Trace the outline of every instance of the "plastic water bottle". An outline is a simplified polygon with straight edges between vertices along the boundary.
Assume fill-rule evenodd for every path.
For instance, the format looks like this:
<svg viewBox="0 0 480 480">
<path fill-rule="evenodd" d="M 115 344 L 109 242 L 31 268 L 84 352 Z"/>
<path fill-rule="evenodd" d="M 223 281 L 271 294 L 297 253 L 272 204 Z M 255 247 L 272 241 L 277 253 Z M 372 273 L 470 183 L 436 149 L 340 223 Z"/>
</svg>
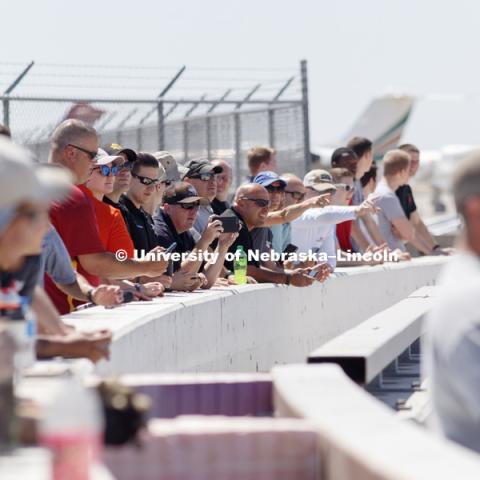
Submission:
<svg viewBox="0 0 480 480">
<path fill-rule="evenodd" d="M 36 338 L 36 317 L 26 297 L 20 297 L 20 309 L 21 315 L 16 315 L 8 321 L 9 330 L 14 338 L 16 343 L 16 350 L 14 358 L 14 364 L 17 376 L 23 370 L 30 367 L 36 362 L 35 344 Z"/>
<path fill-rule="evenodd" d="M 99 398 L 95 390 L 85 388 L 77 378 L 62 380 L 53 401 L 40 424 L 40 443 L 51 450 L 53 454 L 53 475 L 52 480 L 90 480 L 93 466 L 100 461 L 101 447 L 103 440 L 103 417 Z"/>
<path fill-rule="evenodd" d="M 247 255 L 244 250 L 242 245 L 238 245 L 235 253 L 234 268 L 234 278 L 236 283 L 240 285 L 241 284 L 247 284 Z"/>
</svg>

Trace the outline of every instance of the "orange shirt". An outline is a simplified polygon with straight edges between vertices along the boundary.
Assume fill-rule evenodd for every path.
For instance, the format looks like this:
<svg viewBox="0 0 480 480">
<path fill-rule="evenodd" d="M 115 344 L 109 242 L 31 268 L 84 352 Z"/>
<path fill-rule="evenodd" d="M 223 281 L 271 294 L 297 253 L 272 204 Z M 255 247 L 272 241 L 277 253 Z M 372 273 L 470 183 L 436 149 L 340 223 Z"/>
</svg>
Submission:
<svg viewBox="0 0 480 480">
<path fill-rule="evenodd" d="M 95 212 L 100 238 L 103 245 L 107 251 L 114 253 L 121 249 L 126 252 L 128 258 L 134 258 L 134 246 L 121 213 L 119 210 L 95 198 L 92 193 L 84 184 L 78 187 L 91 199 Z"/>
</svg>

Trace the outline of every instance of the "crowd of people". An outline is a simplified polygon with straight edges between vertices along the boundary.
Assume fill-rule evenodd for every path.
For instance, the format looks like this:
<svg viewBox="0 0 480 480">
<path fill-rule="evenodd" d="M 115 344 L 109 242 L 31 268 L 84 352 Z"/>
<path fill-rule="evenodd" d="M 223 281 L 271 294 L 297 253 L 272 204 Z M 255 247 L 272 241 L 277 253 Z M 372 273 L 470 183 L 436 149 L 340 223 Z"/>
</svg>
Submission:
<svg viewBox="0 0 480 480">
<path fill-rule="evenodd" d="M 89 305 L 113 307 L 130 298 L 147 301 L 168 291 L 190 291 L 218 286 L 227 287 L 236 283 L 234 255 L 240 250 L 247 254 L 247 283 L 266 282 L 303 287 L 326 281 L 338 266 L 372 265 L 384 262 L 384 255 L 369 255 L 353 261 L 337 260 L 339 250 L 363 253 L 394 253 L 399 261 L 410 260 L 405 245 L 409 243 L 425 256 L 452 253 L 438 246 L 419 216 L 409 182 L 418 169 L 419 151 L 414 145 L 406 144 L 388 152 L 382 162 L 383 177 L 378 179 L 371 140 L 358 137 L 333 152 L 330 169 L 312 169 L 302 178 L 287 172 L 279 172 L 274 148 L 254 147 L 247 154 L 250 177 L 233 192 L 233 170 L 226 159 L 193 159 L 182 165 L 168 152 L 136 152 L 115 143 L 100 149 L 98 134 L 93 127 L 78 120 L 69 119 L 60 124 L 52 134 L 49 159 L 34 159 L 30 153 L 13 142 L 6 127 L 0 127 L 0 316 L 13 316 L 21 310 L 22 299 L 27 299 L 38 320 L 37 357 L 87 357 L 94 361 L 107 357 L 111 335 L 107 330 L 87 334 L 76 331 L 62 322 L 61 315 Z M 183 254 L 173 261 L 158 253 Z M 214 254 L 215 261 L 208 261 L 201 255 L 207 252 Z"/>
</svg>

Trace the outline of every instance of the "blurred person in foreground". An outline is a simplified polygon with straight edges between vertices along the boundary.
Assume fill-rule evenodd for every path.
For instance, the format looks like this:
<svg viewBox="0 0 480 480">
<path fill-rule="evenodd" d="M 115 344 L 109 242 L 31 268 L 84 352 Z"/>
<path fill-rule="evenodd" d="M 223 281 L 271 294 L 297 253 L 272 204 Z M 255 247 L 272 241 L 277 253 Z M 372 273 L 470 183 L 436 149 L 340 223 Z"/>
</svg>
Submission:
<svg viewBox="0 0 480 480">
<path fill-rule="evenodd" d="M 478 366 L 480 359 L 480 314 L 478 299 L 480 295 L 480 151 L 477 150 L 458 164 L 453 180 L 453 191 L 456 207 L 463 220 L 464 226 L 460 239 L 458 253 L 450 259 L 439 280 L 440 290 L 436 303 L 428 316 L 425 346 L 425 366 L 424 373 L 429 380 L 435 421 L 433 425 L 448 438 L 480 453 L 480 370 Z"/>
<path fill-rule="evenodd" d="M 54 202 L 50 209 L 50 220 L 62 239 L 70 255 L 74 268 L 78 271 L 95 287 L 100 283 L 100 277 L 105 278 L 122 279 L 135 277 L 141 275 L 156 277 L 163 274 L 167 266 L 167 261 L 158 259 L 141 261 L 130 259 L 118 260 L 115 255 L 105 250 L 100 238 L 93 205 L 88 196 L 78 186 L 89 180 L 98 152 L 98 140 L 95 129 L 78 120 L 66 120 L 59 125 L 52 134 L 49 162 L 62 165 L 74 175 L 74 184 L 67 199 L 61 202 Z M 61 314 L 70 312 L 74 306 L 74 302 L 70 302 L 65 294 L 46 276 L 45 281 L 45 289 Z"/>
<path fill-rule="evenodd" d="M 86 357 L 94 361 L 108 357 L 108 345 L 112 339 L 109 331 L 99 331 L 88 334 L 77 332 L 63 323 L 42 288 L 38 286 L 41 260 L 42 239 L 49 228 L 48 214 L 49 202 L 63 198 L 70 190 L 70 178 L 63 169 L 46 165 L 34 165 L 26 151 L 6 140 L 0 139 L 0 316 L 11 318 L 23 314 L 21 307 L 21 296 L 28 301 L 37 317 L 38 331 L 36 347 L 37 355 L 42 358 L 59 356 L 70 357 Z"/>
</svg>

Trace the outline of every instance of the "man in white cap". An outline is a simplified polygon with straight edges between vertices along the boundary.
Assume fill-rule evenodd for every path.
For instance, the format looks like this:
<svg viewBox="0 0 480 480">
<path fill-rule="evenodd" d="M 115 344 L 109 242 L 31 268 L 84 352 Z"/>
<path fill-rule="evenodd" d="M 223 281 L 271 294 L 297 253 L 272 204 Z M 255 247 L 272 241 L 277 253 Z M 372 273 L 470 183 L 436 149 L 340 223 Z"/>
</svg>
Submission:
<svg viewBox="0 0 480 480">
<path fill-rule="evenodd" d="M 50 201 L 59 199 L 67 193 L 71 186 L 70 177 L 63 168 L 45 165 L 35 165 L 26 151 L 5 139 L 0 140 L 0 316 L 8 318 L 20 318 L 23 313 L 21 306 L 25 300 L 31 305 L 37 315 L 40 336 L 37 342 L 37 354 L 42 357 L 61 356 L 86 356 L 94 361 L 107 356 L 111 336 L 110 332 L 98 332 L 89 336 L 74 332 L 63 324 L 42 289 L 37 286 L 43 237 L 49 228 L 48 211 Z"/>
</svg>

